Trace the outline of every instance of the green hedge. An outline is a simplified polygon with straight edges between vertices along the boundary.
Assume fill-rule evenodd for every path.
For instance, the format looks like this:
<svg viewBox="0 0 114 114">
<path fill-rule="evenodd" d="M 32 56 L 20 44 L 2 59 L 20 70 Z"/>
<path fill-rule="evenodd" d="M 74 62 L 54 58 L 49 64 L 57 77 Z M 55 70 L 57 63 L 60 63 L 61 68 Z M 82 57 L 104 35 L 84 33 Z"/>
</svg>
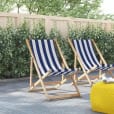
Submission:
<svg viewBox="0 0 114 114">
<path fill-rule="evenodd" d="M 30 30 L 26 23 L 24 23 L 24 24 L 17 28 L 15 28 L 11 26 L 9 26 L 5 28 L 0 28 L 0 78 L 16 78 L 29 75 L 29 64 L 30 58 L 29 53 L 27 47 L 25 43 L 25 39 L 29 37 L 34 38 L 42 39 L 45 38 L 57 38 L 58 41 L 64 54 L 66 59 L 68 62 L 69 66 L 73 67 L 73 57 L 74 59 L 73 53 L 66 39 L 62 37 L 61 36 L 59 32 L 55 29 L 52 29 L 49 35 L 49 37 L 45 32 L 45 30 L 43 25 L 42 24 L 38 24 L 32 31 Z M 90 38 L 95 39 L 95 40 L 102 52 L 108 62 L 111 63 L 114 61 L 114 33 L 112 32 L 107 32 L 101 29 L 102 28 L 87 27 L 88 28 L 77 30 L 79 29 L 71 30 L 73 29 L 69 29 L 69 37 L 72 38 L 76 39 L 83 38 L 81 39 Z"/>
</svg>

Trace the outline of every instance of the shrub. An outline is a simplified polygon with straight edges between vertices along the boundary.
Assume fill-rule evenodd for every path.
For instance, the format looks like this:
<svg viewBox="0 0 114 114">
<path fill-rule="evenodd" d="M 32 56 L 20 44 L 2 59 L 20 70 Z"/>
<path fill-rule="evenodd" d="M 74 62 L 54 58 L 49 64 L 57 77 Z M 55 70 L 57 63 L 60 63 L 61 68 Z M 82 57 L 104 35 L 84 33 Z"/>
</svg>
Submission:
<svg viewBox="0 0 114 114">
<path fill-rule="evenodd" d="M 73 53 L 66 39 L 62 37 L 61 36 L 59 32 L 55 29 L 52 29 L 49 35 L 49 36 L 46 34 L 44 26 L 40 23 L 34 27 L 35 28 L 31 31 L 25 22 L 22 25 L 16 28 L 11 26 L 9 26 L 5 28 L 0 28 L 0 78 L 16 78 L 29 75 L 29 63 L 30 61 L 29 56 L 30 58 L 29 52 L 25 43 L 25 39 L 30 37 L 38 39 L 49 38 L 54 39 L 52 38 L 57 38 L 59 44 L 64 54 L 69 66 L 72 67 L 73 67 L 74 62 L 74 58 Z M 114 59 L 114 33 L 112 32 L 107 32 L 104 30 L 100 28 L 96 28 L 88 26 L 87 28 L 83 29 L 78 29 L 72 30 L 70 27 L 69 32 L 69 37 L 73 39 L 77 39 L 81 38 L 84 39 L 91 38 L 95 40 L 97 44 L 108 63 L 112 63 Z"/>
<path fill-rule="evenodd" d="M 12 28 L 14 27 L 9 26 L 6 28 L 0 28 L 0 47 L 1 45 L 0 50 L 1 48 L 0 55 L 0 74 L 1 78 L 5 78 L 18 77 L 25 75 L 27 75 L 28 63 L 27 64 L 28 60 L 28 54 L 26 50 L 27 50 L 25 44 L 25 40 L 28 36 L 29 34 L 29 30 L 24 23 L 23 25 L 17 28 Z"/>
<path fill-rule="evenodd" d="M 16 78 L 24 76 L 28 76 L 29 74 L 29 66 L 30 58 L 29 53 L 27 47 L 25 43 L 25 39 L 30 37 L 35 38 L 46 38 L 47 36 L 45 32 L 45 31 L 44 27 L 41 24 L 36 26 L 39 26 L 37 27 L 31 31 L 30 32 L 29 28 L 26 23 L 25 23 L 20 26 L 16 28 L 9 26 L 5 28 L 0 28 L 0 60 L 0 78 Z"/>
</svg>

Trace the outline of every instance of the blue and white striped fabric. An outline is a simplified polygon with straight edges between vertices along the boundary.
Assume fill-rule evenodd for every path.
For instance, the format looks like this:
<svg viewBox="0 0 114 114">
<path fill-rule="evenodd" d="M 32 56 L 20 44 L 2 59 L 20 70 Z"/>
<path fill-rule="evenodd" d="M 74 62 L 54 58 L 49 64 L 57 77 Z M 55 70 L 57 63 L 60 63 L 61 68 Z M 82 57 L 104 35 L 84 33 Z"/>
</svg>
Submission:
<svg viewBox="0 0 114 114">
<path fill-rule="evenodd" d="M 72 40 L 73 44 L 75 48 L 83 63 L 85 70 L 88 70 L 95 66 L 97 66 L 96 70 L 100 69 L 101 70 L 108 70 L 110 68 L 114 67 L 114 64 L 107 65 L 109 64 L 103 65 L 105 64 L 102 65 L 100 64 L 96 56 L 92 45 L 92 41 L 88 39 L 88 40 L 81 39 L 79 40 Z"/>
<path fill-rule="evenodd" d="M 30 40 L 30 44 L 33 54 L 35 58 L 40 71 L 41 75 L 44 75 L 47 71 L 51 70 L 52 71 L 50 75 L 51 76 L 64 75 L 69 75 L 71 73 L 76 72 L 76 69 L 63 69 L 60 64 L 58 59 L 54 45 L 54 44 L 53 40 L 45 40 L 47 39 L 43 40 L 45 39 L 39 40 L 32 40 L 34 39 Z"/>
</svg>

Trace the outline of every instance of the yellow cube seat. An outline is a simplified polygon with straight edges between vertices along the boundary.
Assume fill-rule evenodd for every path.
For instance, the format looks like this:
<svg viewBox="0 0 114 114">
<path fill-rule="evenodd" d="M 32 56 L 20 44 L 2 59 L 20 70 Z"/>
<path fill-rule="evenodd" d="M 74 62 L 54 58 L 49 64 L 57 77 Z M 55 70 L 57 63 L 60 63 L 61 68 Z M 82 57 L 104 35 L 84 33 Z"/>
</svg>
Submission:
<svg viewBox="0 0 114 114">
<path fill-rule="evenodd" d="M 103 82 L 99 82 L 95 84 L 94 84 L 91 89 L 90 96 L 90 100 L 93 112 L 94 111 L 101 112 L 107 114 L 114 114 L 114 83 L 107 84 Z"/>
</svg>

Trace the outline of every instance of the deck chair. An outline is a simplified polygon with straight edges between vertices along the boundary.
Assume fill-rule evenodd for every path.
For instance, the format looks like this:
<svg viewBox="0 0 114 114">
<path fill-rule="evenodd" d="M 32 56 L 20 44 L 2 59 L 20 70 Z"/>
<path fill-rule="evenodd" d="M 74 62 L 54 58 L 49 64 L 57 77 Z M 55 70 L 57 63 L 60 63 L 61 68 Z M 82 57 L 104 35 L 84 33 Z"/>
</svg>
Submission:
<svg viewBox="0 0 114 114">
<path fill-rule="evenodd" d="M 44 93 L 48 100 L 61 99 L 77 97 L 78 96 L 79 98 L 80 94 L 80 93 L 77 86 L 76 82 L 74 80 L 73 76 L 76 74 L 77 70 L 78 69 L 70 69 L 67 64 L 64 58 L 60 48 L 56 40 L 42 39 L 43 40 L 26 39 L 26 43 L 30 53 L 31 57 L 30 74 L 30 90 L 34 90 L 36 86 L 38 86 L 40 83 Z M 53 88 L 47 88 L 47 86 L 44 81 L 45 78 L 51 76 L 63 76 L 64 74 L 64 77 L 59 83 L 54 86 L 54 89 L 56 89 L 66 82 L 69 79 L 71 79 L 76 90 L 76 92 L 72 94 L 55 94 L 53 95 L 48 93 L 47 91 L 49 90 L 53 90 Z M 38 80 L 37 81 L 33 83 L 32 79 L 33 75 L 32 77 L 33 62 L 35 67 L 35 68 L 37 72 L 38 78 Z M 56 48 L 57 48 L 61 58 L 64 65 L 64 69 L 62 66 L 59 61 L 56 50 Z"/>
<path fill-rule="evenodd" d="M 83 77 L 87 77 L 86 78 L 91 86 L 93 82 L 92 81 L 88 75 L 88 74 L 92 72 L 92 71 L 99 70 L 99 75 L 98 75 L 99 77 L 97 78 L 100 78 L 106 74 L 104 73 L 108 73 L 107 72 L 113 77 L 112 71 L 110 71 L 114 68 L 114 64 L 107 64 L 106 60 L 103 57 L 94 40 L 86 39 L 88 40 L 82 39 L 77 40 L 71 39 L 73 40 L 68 39 L 68 41 L 74 53 L 74 54 L 78 61 L 83 71 L 83 74 L 82 75 L 78 77 L 78 80 L 82 79 Z M 99 61 L 96 55 L 95 51 L 96 49 L 96 53 L 97 52 L 100 59 Z"/>
</svg>

